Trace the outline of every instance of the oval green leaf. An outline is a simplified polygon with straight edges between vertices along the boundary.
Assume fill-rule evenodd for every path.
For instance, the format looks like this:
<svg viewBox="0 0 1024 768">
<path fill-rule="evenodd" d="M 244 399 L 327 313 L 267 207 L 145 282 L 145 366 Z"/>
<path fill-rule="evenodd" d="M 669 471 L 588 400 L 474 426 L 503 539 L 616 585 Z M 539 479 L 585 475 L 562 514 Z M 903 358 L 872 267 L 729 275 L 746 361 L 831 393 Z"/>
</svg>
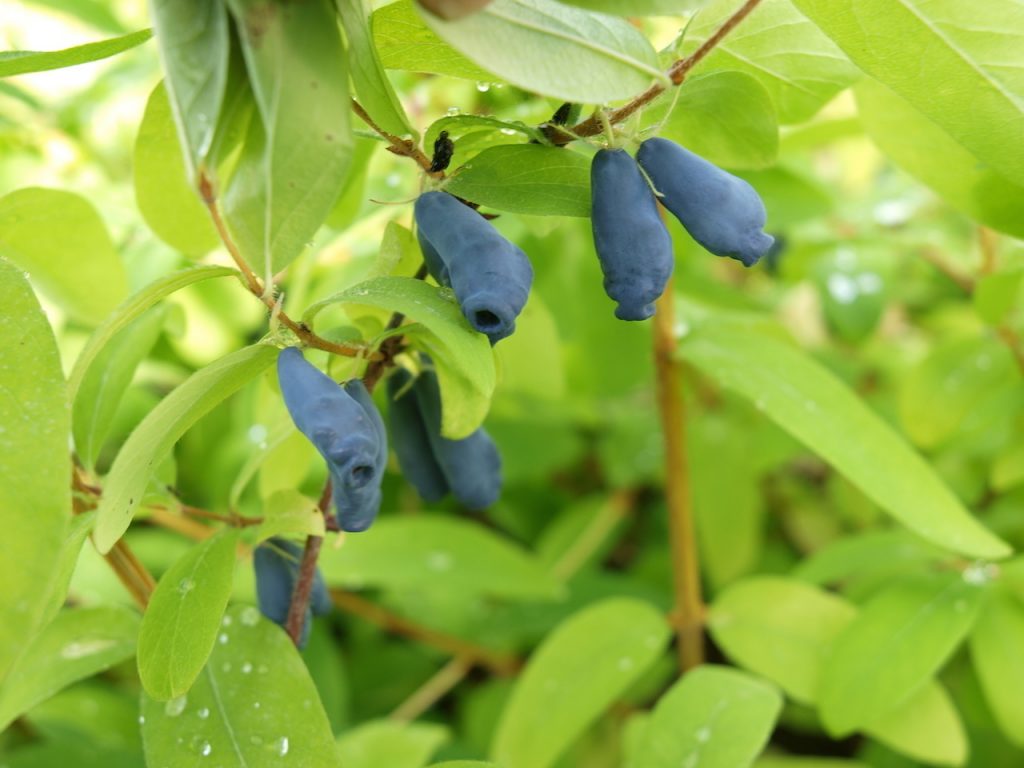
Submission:
<svg viewBox="0 0 1024 768">
<path fill-rule="evenodd" d="M 339 765 L 349 768 L 421 768 L 426 765 L 431 757 L 450 737 L 448 729 L 441 725 L 432 723 L 410 723 L 391 720 L 376 720 L 361 724 L 344 732 L 338 739 L 338 751 Z"/>
<path fill-rule="evenodd" d="M 1024 704 L 1021 699 L 1021 692 L 1024 688 L 1024 656 L 1020 653 L 1024 645 L 1024 604 L 1008 590 L 997 587 L 984 606 L 970 637 L 971 658 L 988 703 L 996 720 L 1005 736 L 1017 746 L 1024 749 Z"/>
<path fill-rule="evenodd" d="M 140 45 L 152 37 L 151 30 L 145 29 L 136 32 L 109 39 L 55 51 L 7 51 L 0 53 L 0 78 L 27 73 L 45 71 L 78 65 L 107 58 Z"/>
</svg>

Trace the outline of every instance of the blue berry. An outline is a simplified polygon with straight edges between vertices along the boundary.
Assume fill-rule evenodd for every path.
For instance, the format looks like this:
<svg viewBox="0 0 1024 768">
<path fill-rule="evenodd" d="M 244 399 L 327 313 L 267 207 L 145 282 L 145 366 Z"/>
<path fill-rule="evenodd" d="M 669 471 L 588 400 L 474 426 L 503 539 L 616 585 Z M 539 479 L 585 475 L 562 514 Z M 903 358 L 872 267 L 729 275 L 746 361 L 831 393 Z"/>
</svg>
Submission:
<svg viewBox="0 0 1024 768">
<path fill-rule="evenodd" d="M 298 575 L 303 547 L 294 542 L 274 537 L 256 547 L 254 554 L 257 598 L 260 610 L 267 618 L 284 627 L 286 623 L 292 595 Z M 330 612 L 333 605 L 319 570 L 315 573 L 310 602 L 307 607 L 298 646 L 304 647 L 308 639 L 313 614 L 322 615 Z"/>
</svg>

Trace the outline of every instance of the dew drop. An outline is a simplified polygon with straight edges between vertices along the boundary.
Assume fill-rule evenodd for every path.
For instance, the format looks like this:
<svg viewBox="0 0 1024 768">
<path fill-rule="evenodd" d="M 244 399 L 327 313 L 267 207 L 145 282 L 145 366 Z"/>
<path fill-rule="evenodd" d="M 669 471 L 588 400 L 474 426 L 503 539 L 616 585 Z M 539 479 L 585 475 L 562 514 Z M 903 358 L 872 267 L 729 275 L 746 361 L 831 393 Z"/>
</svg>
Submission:
<svg viewBox="0 0 1024 768">
<path fill-rule="evenodd" d="M 241 671 L 243 674 L 247 674 L 251 673 L 253 669 L 253 665 L 248 661 L 243 663 L 241 667 Z"/>
<path fill-rule="evenodd" d="M 476 88 L 479 92 L 484 93 L 489 91 L 491 87 L 491 83 L 480 81 L 476 82 Z"/>
<path fill-rule="evenodd" d="M 285 756 L 289 750 L 289 740 L 287 736 L 283 736 L 275 742 L 275 751 L 280 756 Z"/>
<path fill-rule="evenodd" d="M 203 756 L 209 756 L 212 751 L 212 745 L 207 741 L 203 741 L 199 748 L 199 753 Z"/>
<path fill-rule="evenodd" d="M 193 579 L 187 577 L 180 580 L 177 586 L 178 593 L 184 596 L 193 590 L 194 590 L 196 585 Z"/>
<path fill-rule="evenodd" d="M 138 723 L 141 725 L 145 723 L 146 722 L 145 717 L 144 715 L 139 715 L 138 719 Z"/>
<path fill-rule="evenodd" d="M 508 136 L 513 136 L 518 132 L 514 129 L 510 128 L 502 128 L 498 131 L 502 134 Z"/>
<path fill-rule="evenodd" d="M 210 711 L 208 708 L 204 707 L 198 710 L 197 714 L 200 719 L 206 719 L 209 717 Z"/>
<path fill-rule="evenodd" d="M 699 743 L 705 743 L 709 741 L 711 737 L 711 733 L 710 729 L 706 727 L 703 727 L 698 730 L 696 734 L 696 738 Z"/>
<path fill-rule="evenodd" d="M 105 638 L 100 639 L 84 640 L 70 642 L 62 648 L 60 654 L 62 658 L 72 660 L 96 654 L 107 649 L 116 644 L 116 641 Z"/>
<path fill-rule="evenodd" d="M 218 637 L 218 642 L 223 645 L 227 644 L 229 641 L 229 637 L 227 633 L 221 633 Z"/>
<path fill-rule="evenodd" d="M 222 625 L 226 627 L 230 626 L 232 623 L 232 617 L 229 615 L 225 615 L 222 620 Z"/>
<path fill-rule="evenodd" d="M 258 701 L 254 701 L 252 705 L 254 709 L 258 709 L 261 707 L 261 703 Z"/>
<path fill-rule="evenodd" d="M 242 611 L 240 618 L 242 624 L 246 626 L 255 626 L 259 620 L 260 614 L 257 608 L 249 606 Z"/>
<path fill-rule="evenodd" d="M 459 114 L 460 110 L 457 106 L 451 106 L 446 111 L 446 115 L 450 116 L 454 116 Z"/>
<path fill-rule="evenodd" d="M 165 705 L 164 711 L 167 716 L 172 717 L 179 716 L 185 709 L 187 705 L 187 695 L 183 695 L 169 700 Z"/>
</svg>

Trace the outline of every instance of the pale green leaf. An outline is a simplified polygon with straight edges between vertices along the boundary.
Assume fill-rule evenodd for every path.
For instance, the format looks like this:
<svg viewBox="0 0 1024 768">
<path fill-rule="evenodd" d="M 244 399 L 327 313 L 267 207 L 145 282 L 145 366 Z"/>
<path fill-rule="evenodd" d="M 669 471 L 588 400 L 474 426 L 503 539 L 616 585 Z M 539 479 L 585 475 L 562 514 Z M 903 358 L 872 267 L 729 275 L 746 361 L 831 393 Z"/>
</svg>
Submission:
<svg viewBox="0 0 1024 768">
<path fill-rule="evenodd" d="M 984 163 L 947 133 L 935 122 L 885 86 L 866 77 L 854 87 L 858 110 L 864 128 L 871 139 L 895 164 L 931 188 L 951 205 L 986 225 L 1019 238 L 1024 236 L 1024 221 L 1018 213 L 1024 205 L 1024 182 L 1012 182 L 1003 172 L 1003 166 Z"/>
<path fill-rule="evenodd" d="M 148 28 L 130 34 L 60 50 L 50 51 L 10 51 L 0 52 L 0 78 L 27 73 L 52 70 L 104 59 L 135 47 L 147 41 L 153 34 Z"/>
<path fill-rule="evenodd" d="M 138 643 L 138 669 L 141 682 L 148 695 L 160 702 L 187 693 L 205 665 L 216 640 L 226 606 L 231 593 L 238 529 L 227 528 L 191 548 L 162 576 L 151 597 L 142 621 Z"/>
<path fill-rule="evenodd" d="M 198 184 L 198 172 L 202 167 L 211 147 L 219 118 L 228 76 L 230 49 L 230 31 L 227 11 L 223 3 L 204 0 L 150 0 L 149 4 L 166 77 L 167 96 L 185 153 L 187 176 L 193 185 Z M 170 151 L 167 160 L 177 159 L 181 170 L 182 153 L 175 157 Z"/>
<path fill-rule="evenodd" d="M 253 121 L 238 171 L 228 182 L 223 197 L 226 219 L 246 260 L 267 277 L 279 271 L 297 258 L 327 217 L 345 182 L 353 146 L 350 119 L 347 64 L 334 7 L 326 0 L 268 6 L 260 0 L 229 0 L 228 4 L 241 33 L 242 47 L 260 118 Z"/>
<path fill-rule="evenodd" d="M 208 212 L 202 204 L 196 187 L 189 183 L 186 167 L 175 129 L 170 105 L 162 83 L 154 89 L 147 103 L 134 148 L 133 167 L 136 204 L 145 221 L 157 236 L 173 248 L 189 256 L 201 256 L 218 245 L 219 239 Z"/>
<path fill-rule="evenodd" d="M 951 697 L 944 687 L 936 681 L 931 681 L 907 699 L 896 709 L 876 718 L 864 729 L 870 736 L 900 753 L 929 764 L 960 766 L 966 761 L 969 747 L 964 725 Z"/>
<path fill-rule="evenodd" d="M 135 613 L 127 609 L 110 606 L 69 610 L 63 612 L 28 643 L 25 652 L 11 670 L 0 691 L 0 729 L 5 728 L 15 718 L 72 683 L 95 674 L 131 657 L 135 651 L 139 620 Z"/>
<path fill-rule="evenodd" d="M 371 27 L 374 44 L 385 68 L 437 74 L 484 82 L 494 79 L 492 75 L 472 62 L 441 39 L 425 25 L 413 6 L 412 0 L 400 0 L 377 9 L 371 17 Z"/>
<path fill-rule="evenodd" d="M 499 722 L 492 746 L 493 758 L 504 768 L 548 768 L 570 744 L 620 696 L 661 655 L 669 638 L 670 630 L 661 613 L 649 605 L 634 599 L 614 598 L 593 605 L 569 617 L 550 633 L 534 653 L 517 681 Z"/>
<path fill-rule="evenodd" d="M 39 625 L 44 626 L 55 618 L 63 606 L 67 597 L 70 583 L 87 536 L 92 532 L 96 514 L 94 510 L 73 515 L 68 528 L 65 539 L 61 547 L 59 558 L 54 570 L 50 591 L 46 601 L 47 606 Z"/>
<path fill-rule="evenodd" d="M 69 378 L 68 389 L 72 400 L 76 399 L 80 386 L 106 345 L 121 331 L 126 328 L 162 299 L 174 292 L 194 283 L 211 278 L 237 274 L 236 270 L 226 267 L 209 265 L 193 267 L 171 273 L 140 290 L 121 303 L 94 332 L 79 354 Z"/>
<path fill-rule="evenodd" d="M 72 407 L 72 420 L 76 454 L 85 468 L 92 469 L 103 445 L 126 390 L 130 384 L 136 368 L 149 354 L 162 331 L 166 313 L 163 307 L 156 307 L 145 314 L 134 323 L 113 338 L 104 348 L 86 374 L 76 395 Z"/>
<path fill-rule="evenodd" d="M 633 97 L 655 82 L 668 83 L 659 66 L 657 54 L 644 36 L 625 20 L 572 8 L 550 0 L 494 0 L 478 12 L 454 21 L 444 21 L 427 12 L 422 14 L 428 26 L 440 37 L 471 60 L 505 80 L 527 90 L 560 99 L 590 103 L 600 103 Z"/>
<path fill-rule="evenodd" d="M 305 664 L 283 629 L 263 618 L 255 607 L 230 606 L 208 662 L 188 694 L 160 703 L 142 694 L 142 733 L 147 764 L 177 768 L 198 768 L 207 764 L 224 768 L 275 768 L 292 764 L 306 768 L 339 768 L 329 722 Z"/>
<path fill-rule="evenodd" d="M 841 537 L 802 560 L 792 572 L 794 577 L 819 585 L 835 583 L 853 577 L 896 569 L 916 570 L 928 564 L 943 560 L 946 556 L 943 551 L 926 543 L 904 530 L 877 530 Z"/>
<path fill-rule="evenodd" d="M 928 541 L 960 553 L 981 557 L 1004 557 L 1011 549 L 972 517 L 926 462 L 834 375 L 795 348 L 767 334 L 728 321 L 724 314 L 691 330 L 680 342 L 678 354 L 720 384 L 752 401 L 766 415 L 825 459 L 897 520 Z"/>
<path fill-rule="evenodd" d="M 92 324 L 98 324 L 127 293 L 128 285 L 125 270 L 102 220 L 93 206 L 85 199 L 71 192 L 37 187 L 24 187 L 0 198 L 0 254 L 31 275 L 34 284 L 57 305 L 76 319 Z"/>
<path fill-rule="evenodd" d="M 445 297 L 445 292 L 422 281 L 405 277 L 377 277 L 353 286 L 311 305 L 304 315 L 304 321 L 311 325 L 317 314 L 330 305 L 348 303 L 375 307 L 403 314 L 417 324 L 403 327 L 407 338 L 416 348 L 431 355 L 438 375 L 442 400 L 442 435 L 451 439 L 460 439 L 469 435 L 480 426 L 488 410 L 495 385 L 494 355 L 486 337 L 471 328 L 455 302 Z"/>
<path fill-rule="evenodd" d="M 565 4 L 572 5 L 593 11 L 630 17 L 643 16 L 677 16 L 707 4 L 709 0 L 562 0 Z"/>
<path fill-rule="evenodd" d="M 0 257 L 0 340 L 0 456 L 0 585 L 0 682 L 24 648 L 28 637 L 32 635 L 48 612 L 45 599 L 61 559 L 61 551 L 71 513 L 70 479 L 72 470 L 69 451 L 70 417 L 63 374 L 54 335 L 23 273 Z"/>
<path fill-rule="evenodd" d="M 1024 144 L 1019 140 L 1024 131 L 1024 69 L 1020 64 L 1020 52 L 1024 42 L 1024 7 L 1016 0 L 987 0 L 983 3 L 964 3 L 953 0 L 794 0 L 795 4 L 848 54 L 853 63 L 908 101 L 983 162 L 1017 184 L 1024 185 Z"/>
<path fill-rule="evenodd" d="M 264 501 L 262 511 L 263 522 L 257 527 L 257 540 L 263 540 L 284 534 L 324 536 L 325 529 L 324 518 L 317 505 L 316 501 L 300 493 L 292 488 L 272 492 Z"/>
<path fill-rule="evenodd" d="M 105 481 L 93 538 L 100 552 L 106 553 L 126 530 L 140 502 L 151 475 L 161 460 L 167 456 L 177 441 L 195 422 L 275 362 L 279 350 L 269 345 L 257 344 L 234 352 L 196 372 L 161 401 L 134 430 L 120 450 Z"/>
<path fill-rule="evenodd" d="M 429 723 L 410 723 L 382 719 L 364 723 L 343 733 L 337 740 L 339 765 L 348 768 L 420 768 L 427 764 L 430 758 L 449 738 L 448 729 L 441 725 Z"/>
<path fill-rule="evenodd" d="M 762 0 L 755 10 L 724 38 L 700 64 L 697 73 L 725 70 L 734 70 L 753 76 L 765 87 L 775 103 L 780 123 L 787 124 L 803 122 L 815 114 L 830 99 L 857 79 L 860 74 L 842 52 L 787 0 Z M 738 7 L 736 0 L 714 0 L 699 13 L 687 30 L 684 52 L 690 53 L 710 36 Z"/>
<path fill-rule="evenodd" d="M 590 170 L 591 158 L 570 150 L 530 144 L 508 144 L 483 150 L 451 175 L 445 186 L 446 191 L 475 203 L 507 212 L 537 215 L 590 216 Z"/>
<path fill-rule="evenodd" d="M 337 0 L 338 11 L 344 28 L 347 41 L 353 84 L 361 105 L 380 128 L 387 132 L 401 136 L 416 134 L 385 72 L 373 42 L 369 25 L 370 7 L 367 0 Z"/>
<path fill-rule="evenodd" d="M 370 535 L 347 537 L 344 548 L 322 551 L 319 563 L 327 583 L 350 587 L 385 587 L 391 589 L 416 589 L 521 600 L 552 600 L 562 596 L 563 588 L 539 559 L 476 523 L 445 516 L 430 515 L 383 518 L 376 523 Z"/>
<path fill-rule="evenodd" d="M 683 765 L 705 768 L 747 768 L 762 750 L 769 739 L 782 706 L 782 698 L 775 687 L 737 670 L 706 664 L 689 672 L 660 698 L 649 720 L 636 764 L 637 768 L 676 768 Z"/>
<path fill-rule="evenodd" d="M 836 640 L 822 673 L 819 696 L 822 720 L 829 732 L 837 736 L 845 735 L 875 721 L 901 705 L 933 677 L 965 638 L 975 618 L 984 592 L 957 573 L 893 583 L 875 596 Z"/>
<path fill-rule="evenodd" d="M 1008 590 L 999 588 L 993 591 L 983 608 L 970 637 L 971 658 L 989 706 L 1004 735 L 1019 747 L 1024 748 L 1024 700 L 1020 697 L 1024 687 L 1024 656 L 1020 653 L 1024 645 L 1024 604 Z"/>
</svg>

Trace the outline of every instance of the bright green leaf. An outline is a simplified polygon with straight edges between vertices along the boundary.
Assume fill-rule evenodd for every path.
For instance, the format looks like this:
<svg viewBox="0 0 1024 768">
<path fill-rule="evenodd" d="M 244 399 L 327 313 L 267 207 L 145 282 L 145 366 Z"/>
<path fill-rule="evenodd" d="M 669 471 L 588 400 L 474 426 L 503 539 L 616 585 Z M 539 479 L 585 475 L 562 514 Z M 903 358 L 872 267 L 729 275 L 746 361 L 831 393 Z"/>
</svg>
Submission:
<svg viewBox="0 0 1024 768">
<path fill-rule="evenodd" d="M 480 11 L 455 21 L 444 21 L 427 12 L 422 13 L 427 24 L 436 34 L 473 61 L 511 83 L 527 90 L 560 99 L 590 103 L 602 103 L 637 95 L 655 82 L 668 83 L 659 66 L 657 54 L 643 35 L 625 20 L 579 10 L 548 0 L 494 0 Z"/>
<path fill-rule="evenodd" d="M 975 307 L 980 317 L 989 325 L 998 325 L 1006 321 L 1009 314 L 1016 306 L 1021 293 L 1021 287 L 1024 282 L 1024 269 L 1013 270 L 980 276 L 976 283 L 972 298 Z"/>
<path fill-rule="evenodd" d="M 161 577 L 146 609 L 139 634 L 138 665 L 140 680 L 147 693 L 159 702 L 187 693 L 206 663 L 216 640 L 226 606 L 231 593 L 238 530 L 229 528 L 195 545 Z"/>
<path fill-rule="evenodd" d="M 945 558 L 945 552 L 926 543 L 904 530 L 880 530 L 845 536 L 833 542 L 802 560 L 792 573 L 794 577 L 819 585 L 824 585 L 839 582 L 849 578 L 896 568 L 917 569 Z"/>
<path fill-rule="evenodd" d="M 980 4 L 964 4 L 955 0 L 794 0 L 795 5 L 839 45 L 857 66 L 907 100 L 981 160 L 1013 182 L 1024 185 L 1024 146 L 1019 139 L 1024 132 L 1024 78 L 1020 77 L 1019 53 L 1024 42 L 1024 8 L 1015 0 L 989 0 Z"/>
<path fill-rule="evenodd" d="M 565 4 L 572 5 L 593 11 L 630 17 L 641 16 L 677 16 L 707 4 L 708 0 L 562 0 Z"/>
<path fill-rule="evenodd" d="M 451 175 L 445 187 L 446 191 L 473 202 L 507 212 L 537 215 L 590 216 L 590 158 L 571 150 L 528 144 L 507 144 L 486 149 Z"/>
<path fill-rule="evenodd" d="M 705 665 L 688 672 L 660 698 L 648 723 L 636 768 L 675 768 L 681 764 L 704 768 L 748 768 L 767 743 L 782 706 L 782 698 L 775 688 L 742 672 L 724 667 Z"/>
<path fill-rule="evenodd" d="M 47 605 L 39 625 L 44 626 L 54 619 L 64 604 L 68 594 L 69 585 L 80 556 L 85 539 L 92 531 L 96 514 L 93 510 L 72 516 L 65 539 L 61 547 L 59 558 L 53 574 L 50 593 L 46 601 Z"/>
<path fill-rule="evenodd" d="M 548 768 L 570 744 L 636 680 L 662 653 L 671 633 L 662 615 L 650 605 L 634 599 L 614 598 L 590 606 L 568 618 L 546 637 L 517 680 L 511 696 L 502 714 L 492 746 L 493 758 L 505 768 Z"/>
<path fill-rule="evenodd" d="M 15 718 L 72 683 L 95 674 L 131 657 L 135 651 L 139 622 L 137 615 L 128 609 L 104 606 L 64 611 L 27 644 L 25 652 L 11 670 L 0 691 L 0 729 L 5 728 Z"/>
<path fill-rule="evenodd" d="M 135 47 L 147 41 L 153 35 L 149 28 L 114 38 L 55 51 L 10 51 L 0 52 L 0 78 L 21 74 L 52 70 L 104 59 Z"/>
<path fill-rule="evenodd" d="M 338 753 L 339 765 L 348 768 L 420 768 L 427 764 L 430 758 L 449 738 L 448 730 L 443 726 L 430 723 L 409 723 L 392 720 L 375 720 L 360 725 L 343 733 L 338 739 Z"/>
<path fill-rule="evenodd" d="M 234 606 L 225 615 L 221 632 L 206 665 L 188 694 L 160 703 L 142 694 L 142 732 L 147 764 L 180 768 L 209 765 L 225 768 L 278 768 L 283 764 L 314 768 L 338 768 L 338 762 L 329 723 L 305 664 L 283 629 L 262 618 L 257 608 Z"/>
<path fill-rule="evenodd" d="M 89 202 L 74 193 L 53 189 L 25 187 L 0 198 L 0 254 L 31 275 L 33 282 L 62 309 L 81 321 L 98 324 L 127 293 L 127 279 L 124 268 L 101 218 Z"/>
<path fill-rule="evenodd" d="M 1010 553 L 1009 547 L 974 519 L 922 458 L 831 373 L 793 347 L 771 336 L 740 325 L 731 325 L 724 316 L 702 324 L 683 337 L 678 350 L 681 356 L 721 385 L 749 399 L 770 418 L 825 459 L 900 522 L 925 539 L 956 552 L 979 557 L 1002 557 Z"/>
<path fill-rule="evenodd" d="M 495 385 L 494 359 L 488 339 L 471 328 L 455 302 L 446 298 L 443 290 L 416 279 L 404 277 L 377 277 L 353 286 L 311 305 L 304 315 L 304 321 L 311 325 L 316 315 L 331 304 L 348 303 L 377 307 L 386 310 L 400 312 L 418 325 L 405 327 L 407 339 L 418 349 L 431 355 L 437 372 L 442 396 L 442 435 L 451 439 L 463 439 L 480 426 L 488 410 Z"/>
<path fill-rule="evenodd" d="M 898 707 L 931 679 L 954 652 L 973 624 L 984 592 L 957 573 L 940 576 L 895 582 L 876 595 L 837 639 L 822 674 L 819 698 L 822 720 L 831 734 L 844 735 L 879 719 Z"/>
<path fill-rule="evenodd" d="M 929 764 L 962 766 L 968 756 L 968 744 L 966 730 L 952 699 L 944 687 L 935 681 L 931 681 L 907 699 L 895 710 L 875 719 L 864 729 L 870 736 L 900 753 Z"/>
<path fill-rule="evenodd" d="M 284 534 L 324 536 L 325 529 L 324 518 L 315 501 L 293 489 L 277 490 L 266 498 L 263 505 L 262 514 L 263 521 L 257 529 L 257 537 L 260 541 Z"/>
<path fill-rule="evenodd" d="M 1024 645 L 1024 604 L 1008 590 L 995 589 L 983 607 L 970 637 L 971 659 L 976 670 L 988 703 L 996 720 L 1006 737 L 1019 747 L 1024 748 L 1024 700 L 1020 697 L 1024 686 L 1024 657 L 1020 654 Z"/>
<path fill-rule="evenodd" d="M 418 589 L 523 600 L 549 600 L 561 597 L 562 587 L 540 560 L 476 523 L 448 517 L 431 515 L 413 517 L 383 518 L 374 525 L 372 535 L 348 537 L 343 548 L 323 551 L 319 563 L 327 583 L 351 587 L 386 587 L 392 589 Z"/>
<path fill-rule="evenodd" d="M 195 373 L 163 399 L 134 430 L 120 450 L 107 477 L 98 511 L 94 540 L 99 551 L 105 554 L 126 530 L 140 502 L 151 475 L 160 461 L 167 456 L 176 442 L 194 423 L 220 403 L 274 363 L 279 350 L 269 345 L 257 344 L 234 352 Z"/>
<path fill-rule="evenodd" d="M 70 416 L 61 364 L 53 333 L 24 275 L 7 261 L 0 259 L 0 356 L 0 529 L 0 585 L 0 682 L 47 612 L 46 596 L 61 560 L 61 551 L 71 512 L 70 480 L 72 471 L 69 452 Z"/>
</svg>

